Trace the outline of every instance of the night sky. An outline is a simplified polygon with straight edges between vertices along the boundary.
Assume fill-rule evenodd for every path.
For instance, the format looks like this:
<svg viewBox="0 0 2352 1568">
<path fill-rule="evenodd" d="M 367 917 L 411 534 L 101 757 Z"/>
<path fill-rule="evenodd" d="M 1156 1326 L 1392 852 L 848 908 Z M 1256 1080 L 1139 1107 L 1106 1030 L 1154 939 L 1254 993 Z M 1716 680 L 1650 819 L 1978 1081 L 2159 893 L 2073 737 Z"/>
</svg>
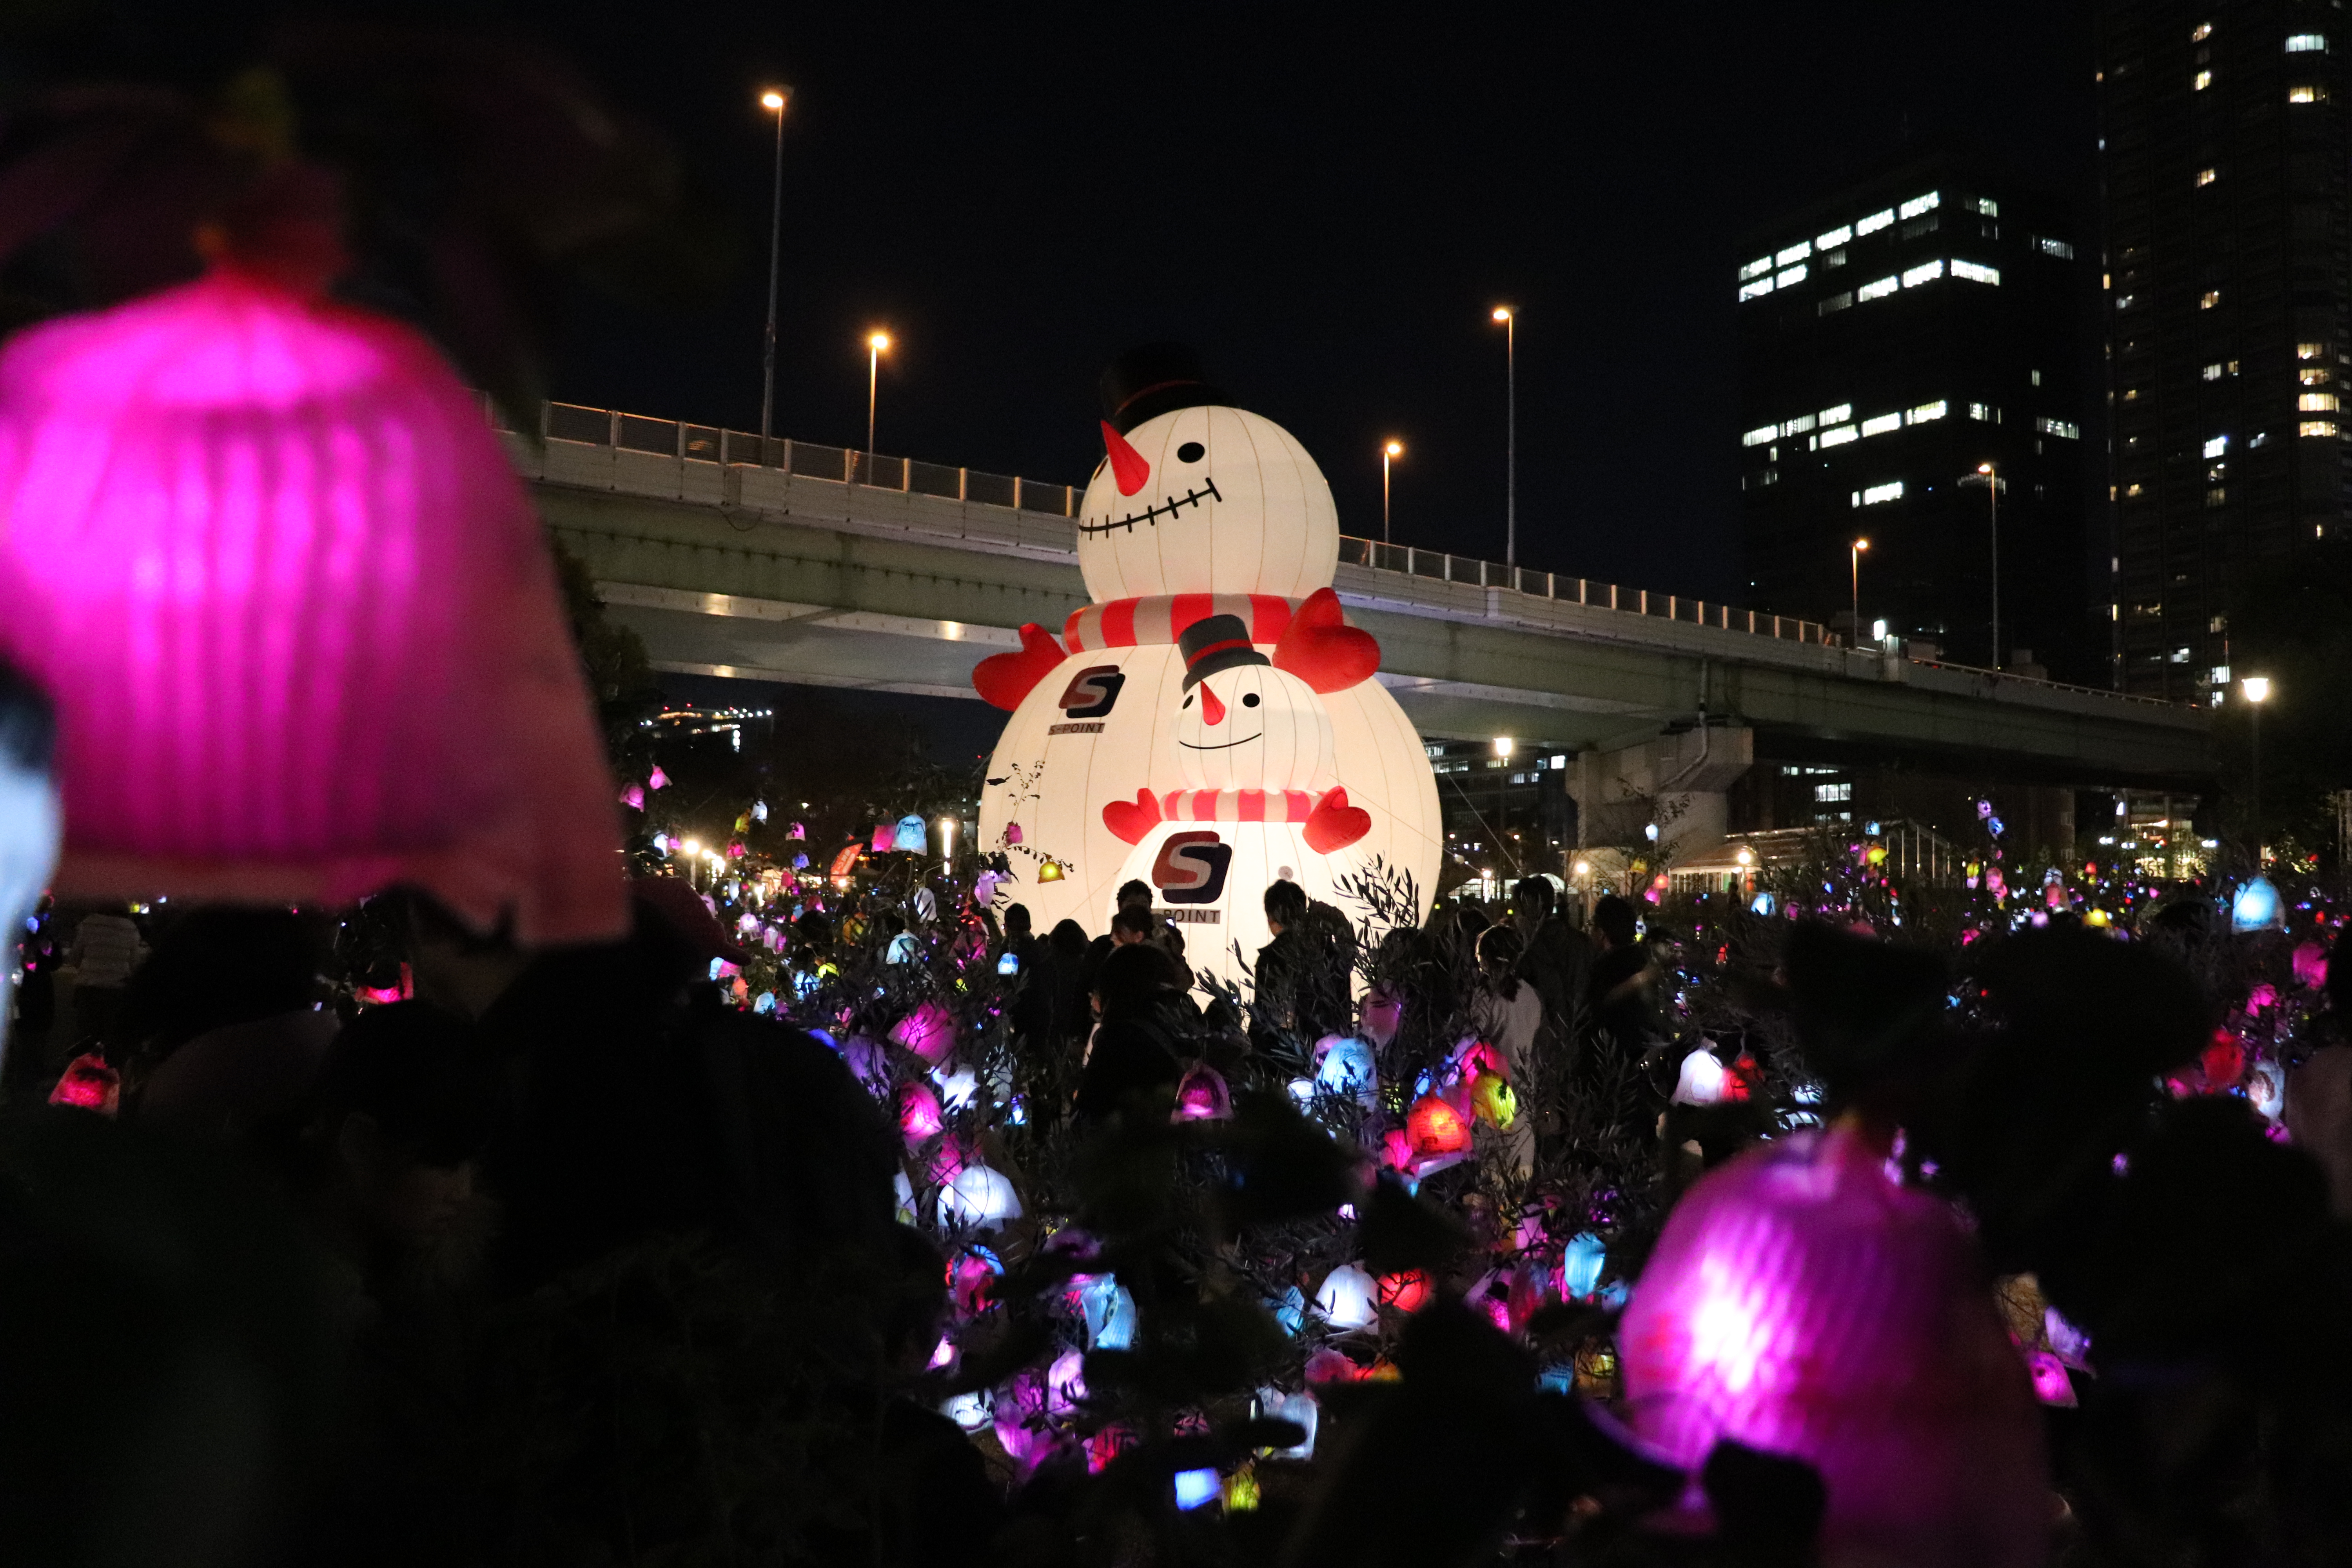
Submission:
<svg viewBox="0 0 2352 1568">
<path fill-rule="evenodd" d="M 2070 195 L 2083 193 L 2093 153 L 2090 37 L 2082 6 L 1994 0 L 1961 6 L 1552 6 L 1524 25 L 1498 7 L 1428 8 L 1406 28 L 1370 8 L 1102 6 L 1031 21 L 1006 6 L 646 7 L 553 2 L 503 8 L 673 135 L 688 169 L 740 229 L 743 253 L 725 299 L 658 317 L 579 300 L 551 382 L 564 399 L 756 428 L 772 141 L 755 90 L 772 79 L 795 88 L 786 137 L 778 433 L 850 445 L 863 440 L 866 330 L 887 327 L 901 343 L 882 370 L 879 450 L 1075 482 L 1096 463 L 1094 380 L 1116 349 L 1159 336 L 1192 342 L 1232 397 L 1292 427 L 1325 467 L 1346 532 L 1378 534 L 1380 440 L 1402 438 L 1394 520 L 1401 541 L 1500 559 L 1504 536 L 1504 346 L 1490 307 L 1519 308 L 1520 554 L 1528 565 L 1736 601 L 1734 268 L 1743 229 L 1930 145 L 1974 148 L 2023 165 Z"/>
</svg>

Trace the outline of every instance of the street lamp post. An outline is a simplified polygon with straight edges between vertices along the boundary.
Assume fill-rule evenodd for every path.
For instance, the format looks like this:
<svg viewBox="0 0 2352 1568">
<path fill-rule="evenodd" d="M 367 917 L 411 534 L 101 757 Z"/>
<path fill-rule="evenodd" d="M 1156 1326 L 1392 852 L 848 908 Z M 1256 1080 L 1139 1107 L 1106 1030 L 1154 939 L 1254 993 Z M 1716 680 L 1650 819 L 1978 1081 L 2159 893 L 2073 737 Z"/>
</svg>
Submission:
<svg viewBox="0 0 2352 1568">
<path fill-rule="evenodd" d="M 1859 554 L 1868 549 L 1870 542 L 1866 537 L 1853 541 L 1850 550 L 1850 559 L 1852 577 L 1852 606 L 1853 644 L 1858 647 L 1861 640 L 1859 609 Z"/>
<path fill-rule="evenodd" d="M 2251 814 L 2257 870 L 2261 868 L 2263 855 L 2261 790 L 2260 712 L 2270 692 L 2271 683 L 2267 677 L 2247 677 L 2242 682 L 2243 693 L 2250 706 L 2252 752 Z"/>
<path fill-rule="evenodd" d="M 1510 308 L 1498 306 L 1492 311 L 1492 320 L 1505 325 L 1507 336 L 1507 531 L 1506 566 L 1516 569 L 1516 427 L 1515 311 Z"/>
<path fill-rule="evenodd" d="M 891 347 L 891 340 L 886 332 L 875 331 L 866 339 L 869 349 L 869 397 L 867 442 L 866 449 L 869 460 L 874 454 L 878 387 L 878 355 Z"/>
<path fill-rule="evenodd" d="M 1507 790 L 1509 783 L 1509 761 L 1515 749 L 1513 737 L 1503 736 L 1495 738 L 1493 744 L 1496 755 L 1501 764 L 1498 773 L 1496 834 L 1497 868 L 1501 865 L 1501 857 L 1508 852 L 1504 840 L 1507 835 Z"/>
<path fill-rule="evenodd" d="M 1401 442 L 1391 439 L 1384 444 L 1381 457 L 1382 468 L 1383 531 L 1382 541 L 1384 545 L 1391 542 L 1391 467 L 1392 460 L 1401 456 L 1404 448 Z"/>
<path fill-rule="evenodd" d="M 781 176 L 783 120 L 789 99 L 788 89 L 772 89 L 762 93 L 760 105 L 775 116 L 775 139 L 772 207 L 771 258 L 767 312 L 763 343 L 763 395 L 761 431 L 762 443 L 761 460 L 766 461 L 766 442 L 772 437 L 777 331 L 781 221 Z"/>
</svg>

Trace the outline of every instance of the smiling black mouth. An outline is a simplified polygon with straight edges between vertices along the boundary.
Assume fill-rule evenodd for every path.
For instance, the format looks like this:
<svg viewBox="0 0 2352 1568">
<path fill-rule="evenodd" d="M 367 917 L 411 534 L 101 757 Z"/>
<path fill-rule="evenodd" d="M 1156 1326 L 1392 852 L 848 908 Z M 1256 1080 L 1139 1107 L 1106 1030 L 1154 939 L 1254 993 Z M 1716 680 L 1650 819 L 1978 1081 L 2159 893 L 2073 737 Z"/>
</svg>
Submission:
<svg viewBox="0 0 2352 1568">
<path fill-rule="evenodd" d="M 1236 741 L 1217 745 L 1197 745 L 1188 742 L 1178 742 L 1179 745 L 1187 749 L 1202 750 L 1228 749 L 1263 738 L 1263 731 L 1259 736 L 1246 737 Z"/>
<path fill-rule="evenodd" d="M 1190 505 L 1197 505 L 1203 497 L 1223 501 L 1212 478 L 1204 481 L 1204 487 L 1120 520 L 1097 523 L 1080 523 L 1079 531 L 1083 534 L 1097 534 L 1118 530 L 1131 531 L 1139 522 L 1155 526 L 1158 519 L 1163 516 L 1172 517 L 1179 509 Z"/>
</svg>

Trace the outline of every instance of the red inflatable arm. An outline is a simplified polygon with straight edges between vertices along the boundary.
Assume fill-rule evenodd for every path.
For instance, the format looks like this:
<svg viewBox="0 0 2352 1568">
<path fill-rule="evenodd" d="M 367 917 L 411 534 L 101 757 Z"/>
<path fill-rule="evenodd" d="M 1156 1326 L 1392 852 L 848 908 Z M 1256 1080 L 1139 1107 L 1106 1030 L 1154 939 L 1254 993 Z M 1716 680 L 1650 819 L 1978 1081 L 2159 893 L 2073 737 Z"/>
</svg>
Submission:
<svg viewBox="0 0 2352 1568">
<path fill-rule="evenodd" d="M 1022 650 L 998 654 L 981 660 L 971 677 L 976 690 L 988 703 L 1008 711 L 1015 710 L 1029 691 L 1064 659 L 1065 650 L 1050 633 L 1034 622 L 1021 626 Z"/>
<path fill-rule="evenodd" d="M 1336 593 L 1327 586 L 1303 600 L 1275 647 L 1273 664 L 1304 679 L 1318 694 L 1344 690 L 1371 677 L 1378 668 L 1380 651 L 1376 639 L 1366 632 L 1347 626 Z"/>
</svg>

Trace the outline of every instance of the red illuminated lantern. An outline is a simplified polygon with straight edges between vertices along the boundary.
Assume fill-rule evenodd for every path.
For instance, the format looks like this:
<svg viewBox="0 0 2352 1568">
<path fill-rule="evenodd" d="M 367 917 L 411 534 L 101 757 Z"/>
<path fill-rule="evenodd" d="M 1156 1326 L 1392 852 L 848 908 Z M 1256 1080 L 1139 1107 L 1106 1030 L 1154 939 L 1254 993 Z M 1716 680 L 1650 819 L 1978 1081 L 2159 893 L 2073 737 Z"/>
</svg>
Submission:
<svg viewBox="0 0 2352 1568">
<path fill-rule="evenodd" d="M 1428 1275 L 1420 1269 L 1381 1277 L 1379 1285 L 1379 1300 L 1381 1305 L 1409 1315 L 1419 1311 L 1431 1300 L 1432 1287 Z"/>
<path fill-rule="evenodd" d="M 1423 1096 L 1408 1111 L 1405 1132 L 1413 1155 L 1424 1159 L 1468 1152 L 1474 1138 L 1469 1119 L 1453 1103 L 1434 1093 Z"/>
<path fill-rule="evenodd" d="M 82 897 L 187 896 L 261 901 L 341 900 L 408 880 L 483 927 L 508 914 L 524 942 L 614 937 L 625 927 L 614 795 L 536 519 L 480 408 L 431 345 L 407 327 L 260 273 L 225 265 L 199 281 L 23 332 L 0 355 L 0 650 L 47 687 L 59 708 L 66 838 L 58 890 Z"/>
</svg>

